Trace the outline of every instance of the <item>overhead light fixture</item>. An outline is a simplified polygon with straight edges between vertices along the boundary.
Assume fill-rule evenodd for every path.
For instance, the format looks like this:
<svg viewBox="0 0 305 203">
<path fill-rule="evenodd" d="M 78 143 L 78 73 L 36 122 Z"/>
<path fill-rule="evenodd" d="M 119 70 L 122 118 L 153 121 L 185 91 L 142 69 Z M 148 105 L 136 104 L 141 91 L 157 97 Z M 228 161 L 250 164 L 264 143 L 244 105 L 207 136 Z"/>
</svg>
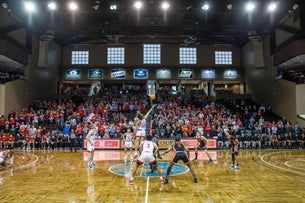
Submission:
<svg viewBox="0 0 305 203">
<path fill-rule="evenodd" d="M 249 12 L 253 11 L 255 8 L 255 4 L 252 2 L 250 2 L 246 4 L 246 10 Z"/>
<path fill-rule="evenodd" d="M 227 7 L 228 10 L 232 10 L 233 6 L 232 4 L 228 4 Z"/>
<path fill-rule="evenodd" d="M 1 4 L 4 9 L 7 9 L 8 8 L 8 4 L 7 3 L 3 3 Z"/>
<path fill-rule="evenodd" d="M 296 5 L 293 5 L 293 10 L 299 9 L 298 8 L 298 4 L 294 4 Z"/>
<path fill-rule="evenodd" d="M 117 10 L 117 5 L 115 4 L 111 4 L 110 6 L 110 10 Z"/>
<path fill-rule="evenodd" d="M 54 2 L 49 2 L 48 4 L 48 8 L 51 10 L 55 10 L 57 7 L 56 3 Z"/>
<path fill-rule="evenodd" d="M 142 1 L 136 1 L 134 4 L 134 8 L 139 9 L 140 9 L 144 6 L 143 5 Z"/>
<path fill-rule="evenodd" d="M 167 10 L 170 6 L 170 4 L 169 3 L 165 1 L 166 2 L 162 2 L 161 7 L 163 10 Z"/>
<path fill-rule="evenodd" d="M 203 4 L 202 9 L 203 10 L 209 10 L 210 7 L 208 3 L 207 2 Z"/>
<path fill-rule="evenodd" d="M 276 10 L 277 6 L 277 4 L 273 2 L 274 3 L 271 3 L 269 4 L 267 9 L 268 9 L 269 12 L 272 12 Z"/>
<path fill-rule="evenodd" d="M 78 9 L 78 5 L 74 2 L 70 2 L 69 5 L 70 10 L 72 10 L 73 11 Z"/>
<path fill-rule="evenodd" d="M 28 1 L 26 1 L 25 4 L 25 9 L 29 12 L 34 12 L 35 10 L 35 6 L 34 2 Z"/>
</svg>

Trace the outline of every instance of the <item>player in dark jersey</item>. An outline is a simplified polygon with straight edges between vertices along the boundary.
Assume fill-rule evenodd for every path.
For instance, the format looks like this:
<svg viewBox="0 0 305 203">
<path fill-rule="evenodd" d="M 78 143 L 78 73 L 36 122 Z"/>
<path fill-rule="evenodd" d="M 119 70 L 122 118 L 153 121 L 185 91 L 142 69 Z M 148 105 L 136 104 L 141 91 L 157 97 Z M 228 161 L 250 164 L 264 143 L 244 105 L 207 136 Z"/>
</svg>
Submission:
<svg viewBox="0 0 305 203">
<path fill-rule="evenodd" d="M 208 149 L 207 146 L 207 140 L 208 142 L 207 138 L 205 138 L 198 130 L 196 133 L 197 144 L 195 148 L 195 156 L 194 160 L 197 160 L 198 156 L 198 150 L 205 150 L 205 152 L 207 155 L 209 159 L 209 162 L 210 164 L 213 163 L 213 162 L 210 155 L 207 150 Z"/>
<path fill-rule="evenodd" d="M 190 163 L 189 156 L 189 151 L 187 147 L 185 147 L 181 141 L 181 137 L 176 135 L 175 142 L 170 145 L 168 149 L 164 152 L 161 154 L 163 155 L 171 151 L 174 151 L 175 153 L 175 154 L 169 165 L 168 169 L 167 170 L 166 177 L 164 183 L 167 184 L 168 182 L 168 178 L 170 174 L 172 168 L 174 164 L 175 164 L 180 160 L 181 160 L 187 165 L 190 170 L 192 174 L 194 183 L 197 183 L 197 179 L 193 169 Z"/>
<path fill-rule="evenodd" d="M 226 135 L 226 136 L 230 142 L 231 146 L 232 158 L 232 164 L 230 166 L 235 169 L 239 169 L 238 159 L 239 149 L 238 139 L 235 137 L 229 134 L 231 133 L 227 132 Z"/>
</svg>

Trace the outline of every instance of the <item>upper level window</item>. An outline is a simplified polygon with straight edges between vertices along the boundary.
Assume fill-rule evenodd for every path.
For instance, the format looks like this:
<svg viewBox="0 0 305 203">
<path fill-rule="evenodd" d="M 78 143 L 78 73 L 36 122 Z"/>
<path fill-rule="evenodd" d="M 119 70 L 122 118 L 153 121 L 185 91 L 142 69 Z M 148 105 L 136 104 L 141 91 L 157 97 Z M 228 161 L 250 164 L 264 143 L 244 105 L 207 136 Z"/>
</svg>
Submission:
<svg viewBox="0 0 305 203">
<path fill-rule="evenodd" d="M 89 64 L 89 51 L 72 51 L 71 60 L 71 64 Z"/>
<path fill-rule="evenodd" d="M 143 47 L 143 64 L 161 64 L 161 45 L 159 44 L 144 44 Z"/>
<path fill-rule="evenodd" d="M 215 64 L 227 64 L 231 65 L 232 63 L 232 51 L 215 51 Z"/>
<path fill-rule="evenodd" d="M 111 47 L 107 49 L 107 64 L 124 64 L 125 62 L 125 48 L 123 47 Z"/>
<path fill-rule="evenodd" d="M 179 48 L 179 63 L 182 64 L 196 64 L 197 62 L 197 50 L 196 48 L 192 48 L 186 47 L 184 48 Z"/>
</svg>

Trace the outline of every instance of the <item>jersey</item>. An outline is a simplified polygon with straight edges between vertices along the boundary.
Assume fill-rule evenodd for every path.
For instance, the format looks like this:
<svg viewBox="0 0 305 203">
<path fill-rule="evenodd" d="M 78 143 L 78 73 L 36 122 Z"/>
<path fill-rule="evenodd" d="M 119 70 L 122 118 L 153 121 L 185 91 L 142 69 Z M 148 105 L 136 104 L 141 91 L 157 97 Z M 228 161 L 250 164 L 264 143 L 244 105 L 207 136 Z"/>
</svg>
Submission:
<svg viewBox="0 0 305 203">
<path fill-rule="evenodd" d="M 175 155 L 173 159 L 172 160 L 173 163 L 177 163 L 180 159 L 181 160 L 185 163 L 188 163 L 189 161 L 189 160 L 185 151 L 185 148 L 183 144 L 181 143 L 177 144 L 179 143 L 173 143 L 173 144 L 172 148 L 175 153 Z"/>
<path fill-rule="evenodd" d="M 137 162 L 139 164 L 143 164 L 144 162 L 155 163 L 156 161 L 154 155 L 154 151 L 157 147 L 155 143 L 151 141 L 147 140 L 143 141 L 141 145 L 142 145 L 142 151 L 140 156 Z"/>
<path fill-rule="evenodd" d="M 234 153 L 238 154 L 239 147 L 237 143 L 236 142 L 236 138 L 233 136 L 230 138 L 231 148 L 232 153 Z M 237 151 L 234 150 L 237 148 Z"/>
<path fill-rule="evenodd" d="M 146 119 L 142 119 L 141 121 L 140 119 L 140 123 L 137 129 L 136 136 L 139 137 L 145 137 L 146 135 Z"/>
<path fill-rule="evenodd" d="M 87 151 L 90 152 L 94 151 L 95 138 L 97 133 L 97 130 L 91 129 L 88 133 L 87 137 L 85 138 L 88 139 L 87 142 Z"/>
<path fill-rule="evenodd" d="M 4 152 L 2 152 L 4 151 L 0 152 L 0 163 L 3 163 L 5 161 L 4 158 Z"/>
<path fill-rule="evenodd" d="M 132 148 L 132 139 L 133 137 L 131 132 L 127 132 L 126 134 L 125 132 L 125 148 Z"/>
<path fill-rule="evenodd" d="M 197 137 L 198 144 L 198 148 L 201 149 L 206 149 L 206 144 L 205 140 L 203 140 L 201 136 L 198 138 Z"/>
</svg>

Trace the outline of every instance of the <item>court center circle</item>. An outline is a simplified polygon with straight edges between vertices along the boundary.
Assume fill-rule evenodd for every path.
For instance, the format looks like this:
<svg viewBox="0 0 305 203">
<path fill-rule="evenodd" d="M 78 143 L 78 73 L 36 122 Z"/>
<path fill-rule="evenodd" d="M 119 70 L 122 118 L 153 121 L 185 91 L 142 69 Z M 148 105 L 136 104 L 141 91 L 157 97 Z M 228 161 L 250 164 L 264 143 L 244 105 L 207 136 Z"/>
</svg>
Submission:
<svg viewBox="0 0 305 203">
<path fill-rule="evenodd" d="M 112 166 L 109 169 L 110 172 L 114 174 L 127 177 L 128 176 L 132 166 L 133 166 L 133 163 L 129 163 L 124 163 Z M 137 177 L 160 177 L 155 169 L 152 173 L 152 171 L 149 164 L 145 162 L 140 173 Z M 189 168 L 187 166 L 179 164 L 175 164 L 172 168 L 170 175 L 170 176 L 174 176 L 183 174 L 188 172 L 189 170 Z M 166 174 L 167 169 L 169 165 L 169 163 L 167 162 L 158 162 L 158 165 L 160 169 L 163 176 L 167 175 Z"/>
</svg>

